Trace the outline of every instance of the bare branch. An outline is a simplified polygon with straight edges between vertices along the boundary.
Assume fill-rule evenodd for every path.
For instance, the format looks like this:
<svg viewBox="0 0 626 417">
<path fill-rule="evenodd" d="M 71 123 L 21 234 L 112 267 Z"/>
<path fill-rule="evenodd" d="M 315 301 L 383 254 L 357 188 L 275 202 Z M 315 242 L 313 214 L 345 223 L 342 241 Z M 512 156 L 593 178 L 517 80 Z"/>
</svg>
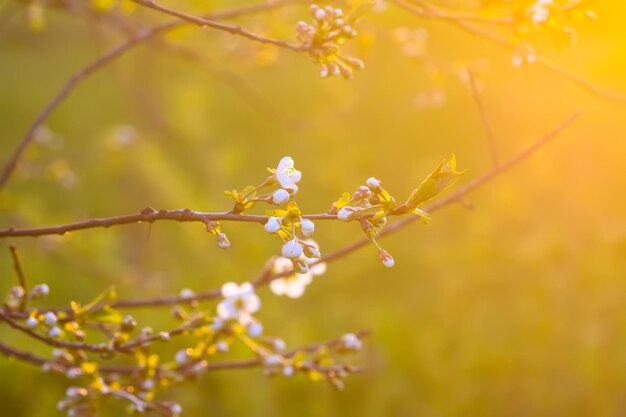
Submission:
<svg viewBox="0 0 626 417">
<path fill-rule="evenodd" d="M 19 311 L 24 311 L 26 301 L 28 297 L 28 288 L 25 275 L 23 271 L 19 257 L 19 254 L 16 247 L 12 245 L 9 245 L 9 249 L 14 263 L 14 268 L 16 272 L 20 286 L 24 292 L 20 302 Z"/>
<path fill-rule="evenodd" d="M 42 357 L 36 355 L 29 352 L 13 348 L 4 343 L 0 340 L 0 352 L 7 357 L 12 358 L 28 363 L 39 366 L 43 365 L 49 361 Z"/>
</svg>

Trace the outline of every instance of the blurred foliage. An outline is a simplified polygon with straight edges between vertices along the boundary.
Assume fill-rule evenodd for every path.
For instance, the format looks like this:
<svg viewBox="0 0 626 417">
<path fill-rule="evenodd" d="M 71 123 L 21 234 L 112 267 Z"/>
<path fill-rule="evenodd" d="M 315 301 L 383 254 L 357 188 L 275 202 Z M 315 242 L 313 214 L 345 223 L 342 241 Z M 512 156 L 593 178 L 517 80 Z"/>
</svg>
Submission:
<svg viewBox="0 0 626 417">
<path fill-rule="evenodd" d="M 257 370 L 214 373 L 176 388 L 170 395 L 184 406 L 185 415 L 274 416 L 612 416 L 626 413 L 623 388 L 626 383 L 626 232 L 625 105 L 601 99 L 532 65 L 512 68 L 510 54 L 441 22 L 422 20 L 390 6 L 383 12 L 371 12 L 360 23 L 360 36 L 345 47 L 366 64 L 350 83 L 340 78 L 323 79 L 306 56 L 191 26 L 167 35 L 168 42 L 194 49 L 203 62 L 185 61 L 156 43 L 143 45 L 88 79 L 54 112 L 0 198 L 0 227 L 37 226 L 135 212 L 146 207 L 225 211 L 231 204 L 222 191 L 254 182 L 283 155 L 292 155 L 303 175 L 297 202 L 304 213 L 326 211 L 337 197 L 375 174 L 393 194 L 407 195 L 443 157 L 454 151 L 467 171 L 460 184 L 490 168 L 489 149 L 468 87 L 456 74 L 469 64 L 476 71 L 502 160 L 517 152 L 569 113 L 583 109 L 584 118 L 529 162 L 470 195 L 474 211 L 456 205 L 436 214 L 428 225 L 417 224 L 383 241 L 397 263 L 392 270 L 382 267 L 372 247 L 335 263 L 297 300 L 275 297 L 266 289 L 260 292 L 264 305 L 259 315 L 269 333 L 282 336 L 291 347 L 365 327 L 375 331 L 361 359 L 369 372 L 349 378 L 344 393 L 304 380 L 267 379 Z M 30 283 L 48 282 L 53 305 L 67 305 L 70 300 L 88 301 L 112 284 L 122 298 L 176 293 L 185 286 L 198 291 L 217 287 L 226 280 L 250 280 L 278 247 L 259 225 L 222 224 L 233 245 L 223 252 L 198 224 L 158 223 L 79 232 L 62 237 L 11 239 L 19 248 Z M 0 30 L 0 161 L 5 161 L 39 110 L 75 70 L 124 37 L 99 23 L 49 9 L 39 31 L 30 30 L 23 6 L 3 0 Z M 619 91 L 626 91 L 626 38 L 623 27 L 624 1 L 604 1 L 593 4 L 599 20 L 578 25 L 578 45 L 563 50 L 549 38 L 532 40 L 536 51 L 590 80 Z M 0 359 L 0 404 L 6 416 L 50 416 L 67 383 L 26 364 Z M 236 20 L 246 28 L 282 39 L 295 38 L 294 23 L 308 16 L 306 6 L 294 6 Z M 362 236 L 356 224 L 318 224 L 316 237 L 324 253 Z M 399 27 L 426 31 L 425 54 L 405 54 L 394 33 Z M 51 350 L 0 327 L 0 339 L 49 356 Z M 3 294 L 16 282 L 8 249 L 0 254 L 1 290 Z M 233 2 L 176 2 L 172 5 L 195 12 L 232 6 Z M 136 316 L 158 329 L 170 325 L 146 310 Z M 136 10 L 141 18 L 156 18 L 155 12 Z"/>
</svg>

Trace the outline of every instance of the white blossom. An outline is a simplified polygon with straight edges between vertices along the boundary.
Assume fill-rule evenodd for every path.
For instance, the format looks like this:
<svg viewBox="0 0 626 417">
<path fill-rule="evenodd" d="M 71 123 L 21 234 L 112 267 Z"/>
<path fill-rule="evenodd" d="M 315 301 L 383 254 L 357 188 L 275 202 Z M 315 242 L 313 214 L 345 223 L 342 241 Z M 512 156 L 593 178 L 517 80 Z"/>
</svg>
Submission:
<svg viewBox="0 0 626 417">
<path fill-rule="evenodd" d="M 337 218 L 340 220 L 347 221 L 351 220 L 353 218 L 354 214 L 361 210 L 358 210 L 360 209 L 350 206 L 344 206 L 339 210 L 337 214 Z"/>
<path fill-rule="evenodd" d="M 229 347 L 228 343 L 224 340 L 221 340 L 216 343 L 216 350 L 219 352 L 223 353 L 228 352 L 229 348 Z"/>
<path fill-rule="evenodd" d="M 315 227 L 314 223 L 310 220 L 306 219 L 303 219 L 300 223 L 300 227 L 303 235 L 307 237 L 312 235 L 314 233 Z"/>
<path fill-rule="evenodd" d="M 186 363 L 188 359 L 188 355 L 185 349 L 177 351 L 174 358 L 177 364 L 181 365 Z"/>
<path fill-rule="evenodd" d="M 294 272 L 286 276 L 274 279 L 270 283 L 270 289 L 275 295 L 282 296 L 286 296 L 290 298 L 298 298 L 303 295 L 307 286 L 310 285 L 314 277 L 321 275 L 326 271 L 326 263 L 317 263 L 309 267 L 307 273 L 298 273 Z M 293 260 L 282 257 L 278 257 L 274 262 L 271 270 L 276 274 L 280 274 L 285 273 L 294 269 Z M 316 247 L 317 245 L 313 240 L 307 240 L 305 244 Z M 303 256 L 301 259 L 307 263 L 309 259 Z"/>
<path fill-rule="evenodd" d="M 283 257 L 288 258 L 297 258 L 301 256 L 303 252 L 303 247 L 297 239 L 292 239 L 285 244 L 282 248 L 282 253 Z"/>
<path fill-rule="evenodd" d="M 300 181 L 302 176 L 301 172 L 296 169 L 295 168 L 294 160 L 290 157 L 286 156 L 280 160 L 276 170 L 276 179 L 279 183 L 281 187 L 287 190 L 297 190 L 296 184 Z"/>
<path fill-rule="evenodd" d="M 31 296 L 34 298 L 42 298 L 48 295 L 50 290 L 48 285 L 44 283 L 40 284 L 38 284 L 34 286 L 31 292 Z"/>
<path fill-rule="evenodd" d="M 288 365 L 284 367 L 282 372 L 284 376 L 288 378 L 292 377 L 295 373 L 295 369 L 292 365 Z"/>
<path fill-rule="evenodd" d="M 171 404 L 169 408 L 170 408 L 171 413 L 176 416 L 177 415 L 181 414 L 183 410 L 181 405 L 177 403 L 172 403 L 174 404 Z"/>
<path fill-rule="evenodd" d="M 388 267 L 389 268 L 393 267 L 395 262 L 392 256 L 387 253 L 386 251 L 380 249 L 379 253 L 379 257 L 384 266 Z"/>
<path fill-rule="evenodd" d="M 44 317 L 44 322 L 47 326 L 51 327 L 57 324 L 57 318 L 54 312 L 47 312 Z"/>
<path fill-rule="evenodd" d="M 217 305 L 217 313 L 219 317 L 224 320 L 237 319 L 241 324 L 246 325 L 252 320 L 252 314 L 258 311 L 261 305 L 259 297 L 255 294 L 253 285 L 248 282 L 239 285 L 233 282 L 227 282 L 222 286 L 221 291 L 224 300 Z"/>
<path fill-rule="evenodd" d="M 267 222 L 265 223 L 264 228 L 266 232 L 271 234 L 275 233 L 279 231 L 281 227 L 281 222 L 279 218 L 275 217 L 269 217 Z"/>
<path fill-rule="evenodd" d="M 259 321 L 253 320 L 248 324 L 246 329 L 249 336 L 254 337 L 258 337 L 262 335 L 263 331 L 263 326 Z"/>
<path fill-rule="evenodd" d="M 218 233 L 217 236 L 217 243 L 219 247 L 223 249 L 228 249 L 226 248 L 230 247 L 230 242 L 226 235 L 223 233 Z"/>
<path fill-rule="evenodd" d="M 342 336 L 340 340 L 344 348 L 351 350 L 360 350 L 362 346 L 362 343 L 360 339 L 353 333 L 347 333 Z"/>
<path fill-rule="evenodd" d="M 194 291 L 188 288 L 185 288 L 181 290 L 179 294 L 180 297 L 186 299 L 191 298 L 195 295 Z"/>
<path fill-rule="evenodd" d="M 26 327 L 31 328 L 33 328 L 37 326 L 38 325 L 38 321 L 37 319 L 33 317 L 29 317 L 26 321 L 25 323 Z"/>
<path fill-rule="evenodd" d="M 371 177 L 366 180 L 366 182 L 367 186 L 371 189 L 377 189 L 381 187 L 381 181 L 373 177 Z"/>
<path fill-rule="evenodd" d="M 276 205 L 281 205 L 285 203 L 289 200 L 290 196 L 289 192 L 284 189 L 278 189 L 272 194 L 271 199 L 272 203 Z"/>
</svg>

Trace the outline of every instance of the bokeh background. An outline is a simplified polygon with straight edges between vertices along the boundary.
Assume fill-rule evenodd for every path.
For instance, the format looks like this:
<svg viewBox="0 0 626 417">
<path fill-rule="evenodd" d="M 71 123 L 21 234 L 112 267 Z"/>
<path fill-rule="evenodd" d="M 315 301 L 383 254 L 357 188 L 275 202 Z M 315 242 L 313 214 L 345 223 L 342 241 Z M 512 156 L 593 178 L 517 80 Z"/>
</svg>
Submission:
<svg viewBox="0 0 626 417">
<path fill-rule="evenodd" d="M 360 25 L 360 37 L 344 47 L 367 65 L 353 80 L 321 79 L 308 57 L 193 26 L 166 36 L 169 42 L 193 49 L 200 59 L 189 61 L 156 44 L 141 46 L 85 80 L 52 115 L 0 198 L 0 227 L 48 225 L 139 211 L 147 206 L 217 211 L 231 207 L 222 190 L 258 183 L 283 155 L 291 155 L 304 176 L 296 199 L 305 212 L 323 212 L 344 191 L 351 191 L 374 175 L 399 199 L 404 198 L 442 158 L 455 151 L 466 181 L 491 167 L 489 150 L 473 98 L 458 71 L 470 64 L 479 82 L 502 160 L 513 155 L 572 112 L 583 111 L 581 119 L 533 158 L 470 195 L 473 211 L 456 204 L 434 214 L 430 225 L 413 225 L 380 242 L 397 259 L 394 269 L 384 268 L 370 247 L 332 264 L 298 301 L 277 297 L 263 288 L 261 318 L 268 334 L 282 336 L 291 347 L 365 328 L 374 331 L 363 352 L 350 359 L 369 367 L 365 374 L 350 377 L 343 393 L 305 379 L 266 379 L 259 370 L 215 373 L 173 389 L 167 397 L 182 403 L 186 415 L 245 416 L 607 416 L 626 415 L 626 186 L 625 103 L 600 98 L 533 65 L 513 69 L 510 53 L 441 22 L 422 20 L 390 6 L 384 11 L 369 13 Z M 252 278 L 280 245 L 256 225 L 223 224 L 233 246 L 223 252 L 198 224 L 155 223 L 147 239 L 147 226 L 135 225 L 76 233 L 61 237 L 4 240 L 18 246 L 29 280 L 51 285 L 50 305 L 66 305 L 71 299 L 86 301 L 113 283 L 123 298 L 176 293 L 186 286 L 198 291 Z M 3 0 L 0 9 L 10 11 L 0 27 L 0 162 L 4 162 L 43 105 L 73 72 L 124 37 L 100 22 L 46 8 L 44 30 L 29 30 L 23 5 Z M 626 93 L 626 38 L 623 27 L 624 1 L 595 1 L 596 22 L 575 22 L 579 40 L 575 48 L 558 48 L 550 37 L 540 33 L 532 38 L 538 53 L 604 87 Z M 69 382 L 28 365 L 0 358 L 0 404 L 4 416 L 57 416 L 56 404 Z M 308 18 L 307 6 L 295 6 L 238 20 L 244 27 L 282 39 L 294 39 L 293 23 Z M 316 238 L 326 253 L 362 236 L 357 225 L 318 223 Z M 4 294 L 16 282 L 8 249 L 0 252 L 0 289 Z M 0 339 L 48 355 L 50 350 L 0 327 Z M 236 2 L 166 2 L 196 13 L 232 5 Z M 137 314 L 157 328 L 167 328 L 171 322 L 167 311 Z M 138 22 L 160 21 L 158 14 L 140 10 L 130 17 Z M 418 46 L 399 42 L 409 28 Z M 446 7 L 460 2 L 437 2 Z"/>
</svg>

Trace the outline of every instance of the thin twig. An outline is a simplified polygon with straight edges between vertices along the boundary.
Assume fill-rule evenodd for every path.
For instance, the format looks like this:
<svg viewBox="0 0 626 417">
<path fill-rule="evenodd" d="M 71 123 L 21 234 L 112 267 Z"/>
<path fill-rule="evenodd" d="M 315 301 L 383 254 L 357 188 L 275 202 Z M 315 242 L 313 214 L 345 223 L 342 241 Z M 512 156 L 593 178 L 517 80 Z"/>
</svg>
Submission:
<svg viewBox="0 0 626 417">
<path fill-rule="evenodd" d="M 488 116 L 475 78 L 471 69 L 468 67 L 466 70 L 471 92 L 480 114 L 485 134 L 490 150 L 493 166 L 496 167 L 499 165 L 499 159 L 492 126 Z"/>
<path fill-rule="evenodd" d="M 26 303 L 28 296 L 28 288 L 25 275 L 22 268 L 19 256 L 17 249 L 14 245 L 9 245 L 9 249 L 14 263 L 14 268 L 16 272 L 20 286 L 23 290 L 23 296 L 20 301 L 19 311 L 24 311 Z"/>
</svg>

